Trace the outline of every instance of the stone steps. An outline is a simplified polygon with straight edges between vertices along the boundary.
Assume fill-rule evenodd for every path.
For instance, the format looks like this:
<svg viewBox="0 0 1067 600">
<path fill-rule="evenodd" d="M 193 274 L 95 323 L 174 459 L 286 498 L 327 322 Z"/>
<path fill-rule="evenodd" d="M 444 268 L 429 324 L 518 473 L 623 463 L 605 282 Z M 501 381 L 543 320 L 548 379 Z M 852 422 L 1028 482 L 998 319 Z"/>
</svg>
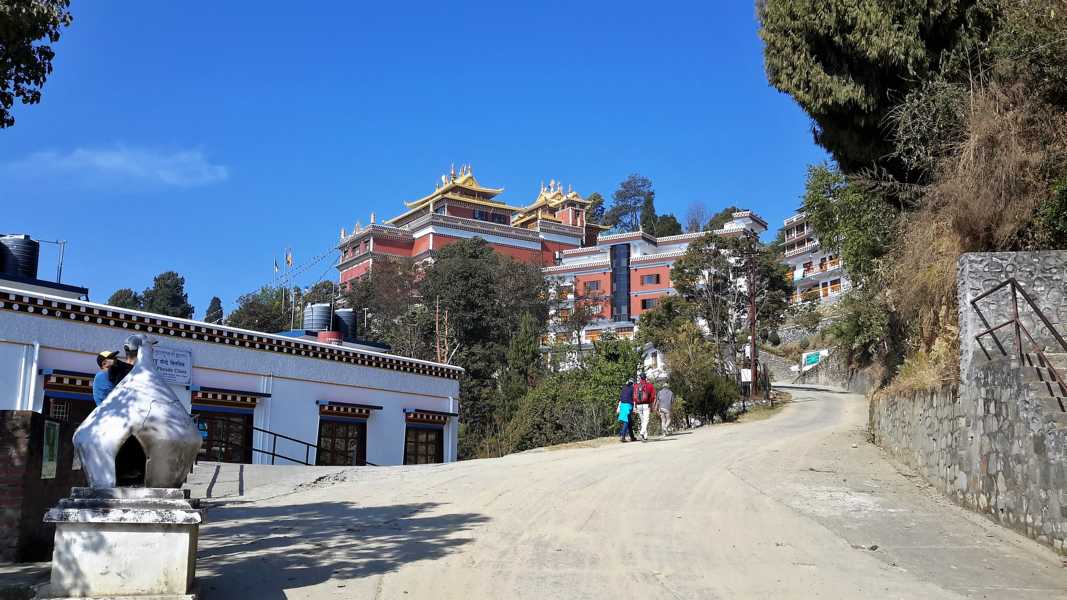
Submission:
<svg viewBox="0 0 1067 600">
<path fill-rule="evenodd" d="M 1059 352 L 1049 352 L 1045 351 L 1044 355 L 1052 366 L 1058 370 L 1061 374 L 1067 372 L 1067 353 Z M 1029 352 L 1024 354 L 1025 359 L 1024 361 L 1028 366 L 1039 367 L 1043 367 L 1047 366 L 1046 364 L 1037 353 Z"/>
<path fill-rule="evenodd" d="M 1064 407 L 1067 407 L 1067 398 L 1059 397 L 1038 395 L 1034 398 L 1042 407 L 1046 420 L 1054 422 L 1061 426 L 1067 425 L 1067 412 L 1064 411 Z"/>
</svg>

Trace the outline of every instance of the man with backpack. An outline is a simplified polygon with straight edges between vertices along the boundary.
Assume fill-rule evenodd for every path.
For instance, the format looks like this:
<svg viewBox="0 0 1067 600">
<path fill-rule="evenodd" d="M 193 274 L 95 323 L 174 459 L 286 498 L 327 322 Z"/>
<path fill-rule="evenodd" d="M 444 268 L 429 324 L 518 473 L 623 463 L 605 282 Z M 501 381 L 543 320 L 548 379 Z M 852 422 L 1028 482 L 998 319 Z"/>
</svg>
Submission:
<svg viewBox="0 0 1067 600">
<path fill-rule="evenodd" d="M 656 393 L 652 383 L 647 380 L 646 374 L 642 372 L 639 380 L 634 386 L 634 393 L 635 409 L 641 420 L 641 428 L 640 433 L 642 441 L 647 441 L 647 434 L 651 413 L 652 404 L 656 401 Z"/>
</svg>

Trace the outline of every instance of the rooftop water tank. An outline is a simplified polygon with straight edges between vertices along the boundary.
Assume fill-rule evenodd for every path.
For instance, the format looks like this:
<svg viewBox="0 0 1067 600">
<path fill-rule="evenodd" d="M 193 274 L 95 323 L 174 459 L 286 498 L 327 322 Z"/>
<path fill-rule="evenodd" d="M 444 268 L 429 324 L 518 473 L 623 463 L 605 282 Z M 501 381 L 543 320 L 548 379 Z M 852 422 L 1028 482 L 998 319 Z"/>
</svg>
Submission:
<svg viewBox="0 0 1067 600">
<path fill-rule="evenodd" d="M 357 323 L 354 309 L 348 308 L 344 308 L 335 310 L 335 319 L 334 326 L 342 335 L 343 340 L 347 342 L 353 341 L 357 335 Z"/>
<path fill-rule="evenodd" d="M 31 279 L 37 279 L 39 255 L 39 243 L 26 235 L 5 235 L 0 238 L 0 266 L 4 274 Z"/>
<path fill-rule="evenodd" d="M 311 331 L 325 331 L 330 330 L 331 318 L 332 314 L 331 309 L 331 305 L 327 303 L 308 304 L 304 311 L 304 324 L 303 329 Z"/>
</svg>

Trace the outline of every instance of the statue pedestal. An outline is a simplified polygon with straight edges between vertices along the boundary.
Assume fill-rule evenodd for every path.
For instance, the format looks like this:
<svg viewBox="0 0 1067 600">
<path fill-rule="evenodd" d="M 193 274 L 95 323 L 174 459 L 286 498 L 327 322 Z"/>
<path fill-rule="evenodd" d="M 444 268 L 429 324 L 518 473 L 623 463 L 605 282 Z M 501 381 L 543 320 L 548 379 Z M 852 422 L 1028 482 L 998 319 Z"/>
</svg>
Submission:
<svg viewBox="0 0 1067 600">
<path fill-rule="evenodd" d="M 50 583 L 39 592 L 39 598 L 112 598 L 195 599 L 195 570 L 200 513 L 191 506 L 183 490 L 164 488 L 73 488 L 71 497 L 63 500 L 46 514 L 44 521 L 56 524 L 55 542 Z"/>
</svg>

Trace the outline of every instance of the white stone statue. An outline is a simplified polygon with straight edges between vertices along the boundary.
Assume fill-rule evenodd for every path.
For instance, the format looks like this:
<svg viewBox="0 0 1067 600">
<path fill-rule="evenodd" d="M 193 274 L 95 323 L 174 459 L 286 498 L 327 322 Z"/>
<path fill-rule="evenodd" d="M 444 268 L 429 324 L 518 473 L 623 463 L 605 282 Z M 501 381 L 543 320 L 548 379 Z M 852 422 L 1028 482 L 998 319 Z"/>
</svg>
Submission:
<svg viewBox="0 0 1067 600">
<path fill-rule="evenodd" d="M 76 430 L 73 440 L 91 488 L 113 488 L 116 484 L 116 455 L 131 435 L 140 443 L 147 459 L 145 467 L 145 488 L 178 488 L 184 483 L 203 442 L 192 417 L 154 367 L 153 345 L 157 342 L 140 333 L 127 338 L 124 346 L 127 356 L 136 355 L 136 362 L 132 370 Z"/>
</svg>

